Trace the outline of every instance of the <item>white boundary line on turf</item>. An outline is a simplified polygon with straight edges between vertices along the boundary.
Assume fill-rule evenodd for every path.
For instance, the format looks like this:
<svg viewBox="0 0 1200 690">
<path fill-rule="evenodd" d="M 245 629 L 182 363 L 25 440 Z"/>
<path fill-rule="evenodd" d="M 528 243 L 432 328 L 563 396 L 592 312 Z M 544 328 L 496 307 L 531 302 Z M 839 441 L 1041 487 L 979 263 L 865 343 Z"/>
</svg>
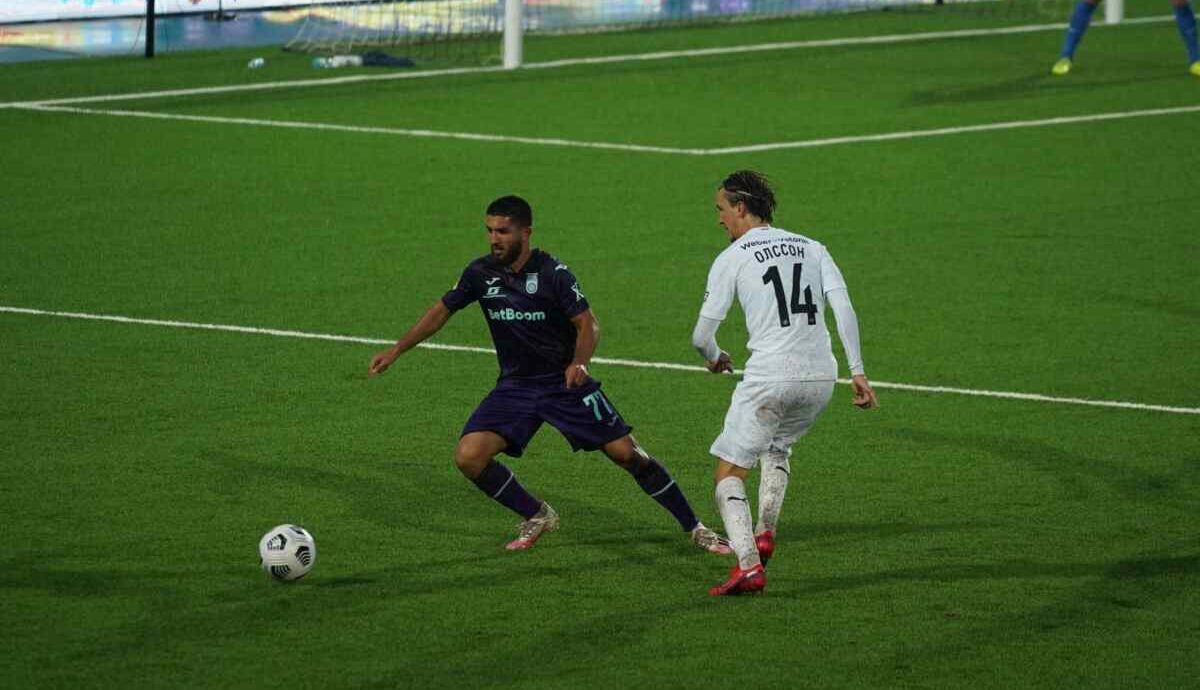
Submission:
<svg viewBox="0 0 1200 690">
<path fill-rule="evenodd" d="M 1165 116 L 1200 112 L 1200 105 L 1049 118 L 1037 120 L 1012 121 L 921 130 L 837 137 L 708 149 L 582 141 L 557 138 L 546 138 L 337 124 L 195 115 L 141 111 L 94 109 L 65 106 L 21 106 L 26 110 L 75 114 L 197 122 L 219 124 L 393 135 L 420 138 L 436 138 L 557 147 L 594 149 L 674 155 L 711 156 L 805 148 L 814 148 L 848 144 L 902 140 L 1012 129 L 1044 127 L 1102 121 Z"/>
<path fill-rule="evenodd" d="M 696 155 L 706 155 L 705 149 L 687 149 L 642 145 L 579 141 L 555 138 L 528 137 L 477 133 L 349 125 L 326 123 L 194 115 L 141 111 L 93 109 L 64 106 L 36 106 L 20 106 L 22 110 L 90 115 L 182 121 L 294 129 L 303 129 L 357 133 L 382 134 L 420 138 L 432 138 L 466 140 L 500 143 L 513 143 L 557 147 L 600 149 L 648 153 Z"/>
<path fill-rule="evenodd" d="M 864 45 L 893 44 L 937 40 L 1006 35 L 1062 30 L 1066 24 L 1054 23 L 983 29 L 961 30 L 771 43 L 595 57 L 576 58 L 525 64 L 522 70 L 553 69 L 575 66 L 663 60 L 776 51 Z M 503 67 L 471 67 L 369 75 L 358 75 L 330 78 L 267 82 L 223 86 L 141 92 L 0 103 L 0 109 L 13 108 L 167 98 L 280 89 L 343 85 L 356 83 L 502 72 Z M 1140 24 L 1174 21 L 1173 15 L 1126 19 L 1122 24 Z"/>
<path fill-rule="evenodd" d="M 137 318 L 127 316 L 58 311 L 6 306 L 0 306 L 0 313 L 43 316 L 187 329 L 194 329 L 295 338 L 379 345 L 392 345 L 395 340 L 243 326 L 170 320 Z M 1191 408 L 1129 402 L 1060 397 L 1023 393 L 872 381 L 872 387 L 920 392 L 951 394 L 1064 404 L 1194 415 L 1200 415 L 1200 408 Z M 619 366 L 701 372 L 708 372 L 701 366 L 671 363 L 596 357 L 592 362 Z M 435 350 L 495 354 L 491 348 L 431 343 L 421 343 L 416 347 Z M 839 383 L 848 384 L 849 380 L 839 379 Z"/>
<path fill-rule="evenodd" d="M 877 134 L 848 136 L 709 149 L 703 151 L 704 155 L 722 155 L 773 151 L 786 149 L 811 148 L 858 143 L 901 140 L 1011 129 L 1045 127 L 1101 121 L 1174 115 L 1200 112 L 1200 105 L 1187 106 L 1048 118 L 1035 120 L 1011 121 L 921 130 L 916 130 Z"/>
</svg>

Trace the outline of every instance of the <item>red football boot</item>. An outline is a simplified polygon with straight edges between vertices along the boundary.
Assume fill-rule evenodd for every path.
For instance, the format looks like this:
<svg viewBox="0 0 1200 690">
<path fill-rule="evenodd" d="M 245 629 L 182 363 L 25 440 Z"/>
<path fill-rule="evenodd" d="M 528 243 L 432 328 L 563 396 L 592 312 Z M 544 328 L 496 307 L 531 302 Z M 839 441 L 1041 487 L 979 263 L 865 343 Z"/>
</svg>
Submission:
<svg viewBox="0 0 1200 690">
<path fill-rule="evenodd" d="M 755 543 L 762 563 L 765 567 L 769 561 L 773 556 L 775 548 L 774 531 L 768 530 L 755 536 Z"/>
<path fill-rule="evenodd" d="M 526 550 L 532 547 L 544 533 L 556 531 L 559 527 L 559 517 L 555 510 L 547 503 L 543 502 L 539 512 L 529 519 L 521 522 L 518 526 L 519 533 L 518 538 L 508 543 L 505 548 L 510 551 L 517 550 Z"/>
<path fill-rule="evenodd" d="M 761 594 L 765 588 L 766 582 L 765 572 L 761 564 L 744 571 L 740 567 L 735 565 L 731 571 L 730 578 L 724 583 L 718 586 L 710 588 L 709 594 L 713 596 L 732 596 L 744 594 Z"/>
</svg>

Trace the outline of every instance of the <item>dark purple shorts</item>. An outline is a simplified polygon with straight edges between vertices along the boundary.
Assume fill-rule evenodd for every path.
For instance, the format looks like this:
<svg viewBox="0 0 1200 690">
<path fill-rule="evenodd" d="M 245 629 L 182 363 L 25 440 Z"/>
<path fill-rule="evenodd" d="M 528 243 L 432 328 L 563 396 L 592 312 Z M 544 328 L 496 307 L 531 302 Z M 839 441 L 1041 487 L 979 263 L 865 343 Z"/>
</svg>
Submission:
<svg viewBox="0 0 1200 690">
<path fill-rule="evenodd" d="M 544 421 L 553 426 L 564 436 L 574 450 L 594 450 L 633 431 L 601 391 L 600 382 L 592 380 L 580 387 L 568 389 L 563 385 L 532 385 L 502 380 L 477 407 L 463 428 L 462 435 L 479 431 L 493 431 L 508 441 L 503 453 L 518 458 Z"/>
</svg>

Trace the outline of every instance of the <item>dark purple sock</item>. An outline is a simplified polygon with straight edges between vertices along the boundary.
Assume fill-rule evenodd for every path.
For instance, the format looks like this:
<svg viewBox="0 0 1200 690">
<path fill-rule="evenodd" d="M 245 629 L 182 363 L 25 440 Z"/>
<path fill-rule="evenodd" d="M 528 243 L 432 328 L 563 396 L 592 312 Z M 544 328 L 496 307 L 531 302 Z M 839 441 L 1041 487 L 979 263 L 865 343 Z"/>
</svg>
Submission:
<svg viewBox="0 0 1200 690">
<path fill-rule="evenodd" d="M 494 500 L 520 515 L 525 519 L 530 519 L 540 510 L 542 502 L 527 491 L 516 478 L 514 473 L 505 465 L 497 461 L 491 461 L 479 475 L 471 480 L 479 489 Z"/>
<path fill-rule="evenodd" d="M 684 530 L 690 532 L 699 522 L 682 491 L 665 468 L 655 458 L 647 456 L 645 460 L 628 469 L 642 490 L 672 514 Z"/>
</svg>

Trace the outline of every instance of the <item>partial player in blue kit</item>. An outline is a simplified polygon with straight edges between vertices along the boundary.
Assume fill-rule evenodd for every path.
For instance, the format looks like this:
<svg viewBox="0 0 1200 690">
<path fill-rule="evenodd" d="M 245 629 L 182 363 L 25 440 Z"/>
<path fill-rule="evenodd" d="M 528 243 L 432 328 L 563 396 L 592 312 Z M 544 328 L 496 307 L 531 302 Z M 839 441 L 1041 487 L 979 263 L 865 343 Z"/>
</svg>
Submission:
<svg viewBox="0 0 1200 690">
<path fill-rule="evenodd" d="M 1051 74 L 1058 76 L 1066 75 L 1072 70 L 1075 51 L 1090 25 L 1093 13 L 1101 0 L 1077 0 L 1070 19 L 1059 58 L 1052 67 Z M 1200 50 L 1198 46 L 1196 17 L 1188 0 L 1171 0 L 1176 24 L 1188 56 L 1189 72 L 1194 76 L 1200 77 Z"/>
<path fill-rule="evenodd" d="M 518 458 L 543 422 L 555 427 L 575 450 L 600 450 L 617 465 L 629 472 L 642 489 L 671 514 L 697 547 L 713 553 L 730 554 L 726 541 L 699 521 L 683 493 L 664 466 L 638 445 L 628 425 L 587 369 L 598 340 L 599 326 L 573 272 L 556 258 L 530 245 L 533 217 L 529 203 L 514 195 L 495 199 L 486 210 L 485 222 L 491 252 L 467 265 L 455 287 L 434 304 L 393 347 L 374 356 L 369 373 L 381 374 L 402 354 L 439 331 L 453 314 L 477 301 L 488 325 L 501 369 L 497 384 L 469 417 L 455 450 L 457 468 L 489 497 L 522 517 L 517 538 L 505 546 L 510 550 L 529 549 L 544 533 L 557 530 L 560 518 L 554 509 L 524 488 L 508 467 L 494 458 L 501 453 Z"/>
</svg>

